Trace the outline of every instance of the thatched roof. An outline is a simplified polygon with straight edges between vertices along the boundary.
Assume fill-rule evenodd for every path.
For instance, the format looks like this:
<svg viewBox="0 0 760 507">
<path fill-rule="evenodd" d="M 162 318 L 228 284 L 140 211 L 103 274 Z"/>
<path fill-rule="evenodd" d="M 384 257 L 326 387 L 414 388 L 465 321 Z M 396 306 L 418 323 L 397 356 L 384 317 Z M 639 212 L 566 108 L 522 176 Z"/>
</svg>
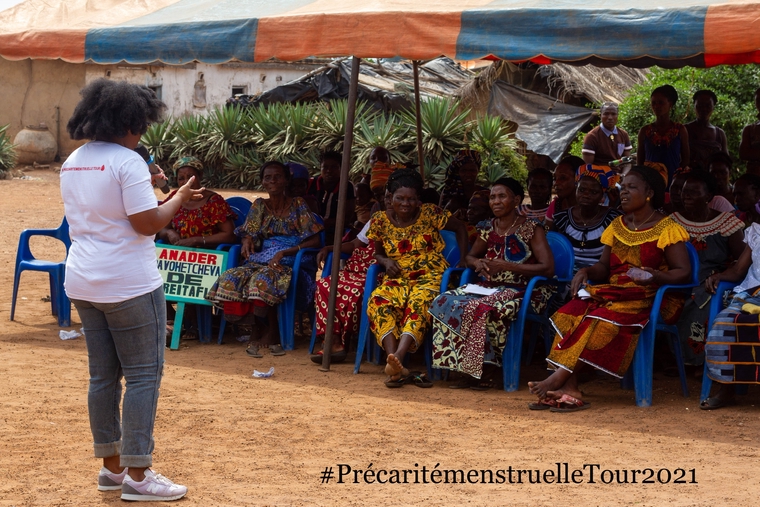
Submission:
<svg viewBox="0 0 760 507">
<path fill-rule="evenodd" d="M 585 97 L 585 101 L 600 104 L 607 101 L 621 102 L 626 96 L 630 88 L 644 80 L 648 70 L 630 68 L 622 66 L 602 68 L 589 65 L 583 66 L 575 66 L 559 63 L 537 66 L 520 66 L 504 61 L 497 61 L 480 72 L 474 79 L 462 86 L 458 95 L 462 98 L 464 105 L 476 111 L 485 111 L 488 105 L 492 84 L 499 79 L 514 85 L 553 96 L 564 102 L 579 102 L 577 97 Z"/>
<path fill-rule="evenodd" d="M 562 63 L 555 64 L 539 66 L 538 72 L 546 77 L 550 88 L 556 89 L 556 96 L 562 99 L 562 95 L 568 93 L 586 97 L 596 104 L 600 104 L 610 101 L 620 103 L 625 99 L 630 89 L 635 85 L 643 82 L 648 71 L 644 69 L 637 69 L 621 66 L 603 68 L 590 65 L 582 66 L 574 66 Z"/>
</svg>

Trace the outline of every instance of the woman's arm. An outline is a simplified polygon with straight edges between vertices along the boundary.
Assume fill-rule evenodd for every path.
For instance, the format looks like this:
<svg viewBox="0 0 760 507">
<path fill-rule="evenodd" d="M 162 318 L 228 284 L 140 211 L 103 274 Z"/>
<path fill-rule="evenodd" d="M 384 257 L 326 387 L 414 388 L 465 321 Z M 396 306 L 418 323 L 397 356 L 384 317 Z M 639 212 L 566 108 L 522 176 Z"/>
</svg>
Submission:
<svg viewBox="0 0 760 507">
<path fill-rule="evenodd" d="M 356 248 L 360 248 L 367 245 L 357 238 L 353 240 L 348 242 L 342 242 L 340 249 L 341 254 L 351 254 Z M 318 265 L 322 265 L 326 258 L 328 254 L 333 251 L 333 246 L 329 245 L 324 247 L 318 252 L 316 260 Z"/>
<path fill-rule="evenodd" d="M 681 125 L 680 129 L 681 145 L 681 160 L 680 167 L 685 168 L 689 167 L 690 158 L 689 137 L 688 131 L 686 130 L 685 126 Z"/>
<path fill-rule="evenodd" d="M 736 263 L 721 273 L 714 274 L 707 278 L 705 285 L 707 291 L 711 293 L 715 292 L 720 281 L 725 281 L 738 283 L 742 281 L 746 276 L 752 264 L 752 249 L 747 245 Z"/>
<path fill-rule="evenodd" d="M 396 261 L 387 257 L 384 247 L 380 241 L 376 241 L 375 246 L 375 257 L 378 263 L 383 266 L 387 274 L 391 278 L 397 278 L 401 276 L 401 269 Z"/>
<path fill-rule="evenodd" d="M 214 248 L 219 245 L 225 243 L 235 243 L 237 239 L 234 233 L 234 224 L 232 220 L 228 219 L 219 226 L 220 231 L 214 234 L 206 236 L 196 236 L 177 241 L 175 244 L 182 246 L 187 246 L 199 248 Z"/>
<path fill-rule="evenodd" d="M 315 234 L 304 240 L 299 245 L 276 252 L 270 261 L 269 266 L 277 269 L 282 258 L 288 256 L 295 256 L 301 249 L 308 248 L 314 248 L 319 246 L 319 236 Z"/>
<path fill-rule="evenodd" d="M 742 136 L 739 149 L 739 158 L 745 161 L 760 160 L 760 147 L 752 147 L 752 132 L 754 125 L 745 126 L 742 132 Z"/>
<path fill-rule="evenodd" d="M 571 283 L 571 294 L 576 295 L 578 291 L 590 280 L 596 283 L 603 283 L 608 281 L 609 277 L 609 266 L 611 250 L 610 246 L 605 245 L 601 256 L 599 262 L 589 267 L 579 269 Z"/>
<path fill-rule="evenodd" d="M 183 203 L 192 200 L 199 200 L 203 198 L 203 194 L 204 188 L 198 189 L 191 188 L 196 177 L 192 176 L 185 185 L 178 190 L 174 197 L 160 206 L 138 213 L 127 216 L 131 225 L 136 232 L 145 236 L 151 236 L 155 235 L 169 223 L 177 212 Z"/>
<path fill-rule="evenodd" d="M 543 227 L 537 226 L 530 242 L 530 246 L 537 262 L 529 264 L 516 264 L 503 259 L 495 259 L 489 261 L 489 271 L 492 276 L 503 271 L 509 271 L 530 277 L 533 276 L 543 276 L 549 278 L 554 276 L 554 261 Z"/>
<path fill-rule="evenodd" d="M 661 285 L 682 284 L 688 282 L 691 275 L 691 268 L 688 251 L 685 242 L 679 242 L 665 247 L 664 252 L 668 268 L 667 272 L 645 267 L 640 268 L 652 274 L 652 278 L 642 281 L 634 280 L 637 284 L 644 285 L 654 284 Z"/>
<path fill-rule="evenodd" d="M 637 154 L 637 165 L 643 165 L 646 159 L 645 144 L 644 128 L 647 127 L 642 127 L 639 131 L 638 135 Z"/>
<path fill-rule="evenodd" d="M 448 220 L 443 229 L 455 232 L 460 254 L 460 261 L 457 267 L 463 267 L 467 265 L 468 239 L 468 237 L 465 223 L 458 219 L 452 216 Z"/>
</svg>

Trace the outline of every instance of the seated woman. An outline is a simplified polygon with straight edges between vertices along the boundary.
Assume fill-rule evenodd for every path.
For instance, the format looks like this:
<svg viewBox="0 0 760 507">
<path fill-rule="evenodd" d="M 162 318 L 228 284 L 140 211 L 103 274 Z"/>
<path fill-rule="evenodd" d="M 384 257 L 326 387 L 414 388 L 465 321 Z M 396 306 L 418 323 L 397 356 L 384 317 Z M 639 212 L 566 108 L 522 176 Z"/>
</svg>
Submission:
<svg viewBox="0 0 760 507">
<path fill-rule="evenodd" d="M 468 378 L 451 387 L 487 389 L 496 386 L 495 367 L 487 375 L 483 375 L 483 363 L 499 366 L 511 323 L 517 317 L 528 282 L 532 276 L 554 276 L 554 260 L 543 229 L 538 222 L 518 214 L 516 210 L 525 194 L 520 183 L 511 178 L 501 178 L 492 186 L 489 203 L 495 217 L 482 227 L 479 236 L 466 258 L 467 264 L 485 279 L 479 285 L 497 290 L 493 294 L 486 296 L 469 293 L 466 286 L 444 293 L 436 298 L 430 309 L 433 319 L 433 363 L 435 367 L 459 371 L 483 382 L 478 382 Z M 552 286 L 541 286 L 533 294 L 531 303 L 536 311 L 541 311 L 553 292 Z"/>
<path fill-rule="evenodd" d="M 720 281 L 742 282 L 733 289 L 733 298 L 728 306 L 717 315 L 707 337 L 705 347 L 705 358 L 709 378 L 721 384 L 716 393 L 701 402 L 700 408 L 704 410 L 712 410 L 735 404 L 734 396 L 736 384 L 759 384 L 757 372 L 760 367 L 760 360 L 755 353 L 759 345 L 758 341 L 760 325 L 760 257 L 760 224 L 752 223 L 746 230 L 744 241 L 746 245 L 738 261 L 724 272 L 710 276 L 705 284 L 708 291 L 714 293 Z"/>
<path fill-rule="evenodd" d="M 659 285 L 685 283 L 691 274 L 686 244 L 688 235 L 682 226 L 657 211 L 664 203 L 665 178 L 651 168 L 635 165 L 623 178 L 621 198 L 624 215 L 615 219 L 602 235 L 602 242 L 605 246 L 599 262 L 578 271 L 571 284 L 571 293 L 576 295 L 585 285 L 584 291 L 558 310 L 551 319 L 557 333 L 547 361 L 555 371 L 542 382 L 529 382 L 530 392 L 538 396 L 538 403 L 529 404 L 529 408 L 571 411 L 587 408 L 577 384 L 577 373 L 584 363 L 617 377 L 622 377 L 631 363 L 641 330 L 647 324 L 655 294 Z M 675 321 L 682 307 L 682 297 L 666 297 L 659 312 L 667 323 Z M 586 286 L 588 280 L 597 284 Z"/>
<path fill-rule="evenodd" d="M 480 233 L 477 227 L 482 221 L 489 220 L 493 215 L 489 203 L 490 195 L 490 191 L 485 190 L 474 193 L 469 202 L 466 215 L 467 219 L 466 227 L 467 231 L 469 245 L 473 245 Z"/>
<path fill-rule="evenodd" d="M 347 355 L 346 346 L 349 338 L 358 332 L 360 317 L 359 309 L 361 309 L 367 271 L 371 265 L 375 263 L 375 251 L 374 242 L 368 239 L 366 235 L 371 223 L 370 220 L 352 241 L 341 243 L 341 253 L 350 254 L 344 268 L 340 270 L 333 325 L 333 336 L 331 348 L 331 362 L 336 363 L 344 361 Z M 331 279 L 331 275 L 318 280 L 315 304 L 316 314 L 316 334 L 323 342 L 327 327 L 329 294 Z M 328 245 L 322 249 L 317 258 L 317 263 L 322 264 L 333 247 Z M 309 356 L 312 361 L 321 365 L 323 350 Z"/>
<path fill-rule="evenodd" d="M 685 228 L 699 256 L 699 279 L 702 283 L 711 275 L 724 271 L 732 261 L 739 258 L 744 248 L 743 239 L 744 224 L 732 213 L 723 213 L 710 208 L 709 204 L 715 194 L 717 185 L 713 176 L 704 171 L 691 171 L 685 174 L 685 182 L 681 191 L 682 212 L 674 212 L 671 217 L 679 224 Z M 686 365 L 701 366 L 704 360 L 704 345 L 707 332 L 706 327 L 710 307 L 709 303 L 710 295 L 706 291 L 706 287 L 703 285 L 692 290 L 691 298 L 687 298 L 678 326 L 683 358 Z M 701 368 L 696 371 L 701 373 Z"/>
<path fill-rule="evenodd" d="M 268 199 L 259 198 L 255 200 L 243 225 L 234 231 L 242 240 L 242 253 L 245 263 L 241 266 L 224 271 L 205 298 L 224 309 L 226 320 L 235 322 L 251 314 L 257 318 L 265 318 L 266 331 L 258 341 L 257 325 L 252 326 L 253 333 L 247 351 L 252 357 L 262 357 L 259 348 L 267 345 L 272 355 L 284 355 L 280 343 L 276 307 L 285 299 L 292 275 L 292 268 L 297 252 L 302 248 L 316 247 L 320 244 L 318 234 L 322 229 L 303 199 L 287 197 L 286 193 L 291 173 L 286 166 L 278 162 L 270 161 L 261 166 L 260 176 L 264 188 L 269 195 Z M 304 295 L 309 301 L 314 297 L 314 273 L 302 269 L 299 275 L 299 286 L 304 279 Z"/>
<path fill-rule="evenodd" d="M 619 174 L 612 171 L 605 171 L 606 167 L 594 166 L 589 164 L 579 167 L 577 176 L 576 197 L 576 204 L 567 209 L 554 214 L 553 230 L 562 234 L 569 240 L 573 247 L 575 258 L 575 270 L 591 266 L 599 261 L 603 250 L 601 238 L 604 231 L 616 217 L 621 215 L 622 211 L 601 205 L 606 191 L 620 180 Z"/>
<path fill-rule="evenodd" d="M 430 323 L 428 309 L 434 298 L 439 294 L 442 276 L 448 264 L 442 253 L 445 245 L 439 231 L 443 229 L 455 231 L 463 265 L 468 246 L 465 224 L 452 217 L 451 213 L 431 204 L 420 204 L 420 195 L 423 189 L 423 183 L 420 174 L 415 169 L 399 169 L 390 176 L 387 187 L 391 195 L 391 206 L 384 212 L 378 212 L 373 215 L 367 237 L 375 242 L 375 259 L 385 270 L 384 280 L 372 294 L 367 310 L 371 329 L 378 342 L 387 353 L 386 387 L 400 387 L 408 381 L 407 372 L 401 362 L 407 352 L 415 352 L 422 344 Z M 415 385 L 428 388 L 433 384 L 421 374 L 413 378 Z"/>
<path fill-rule="evenodd" d="M 556 167 L 554 173 L 554 185 L 556 196 L 551 202 L 546 212 L 546 218 L 544 223 L 547 228 L 551 229 L 555 214 L 576 204 L 576 193 L 575 191 L 577 168 L 584 164 L 583 160 L 579 157 L 573 156 L 567 156 Z"/>
<path fill-rule="evenodd" d="M 520 204 L 517 209 L 518 214 L 532 219 L 542 224 L 545 222 L 547 212 L 552 193 L 553 177 L 552 173 L 546 169 L 539 168 L 529 172 L 527 180 L 527 186 L 528 194 L 531 200 L 531 204 Z"/>
<path fill-rule="evenodd" d="M 757 205 L 760 200 L 760 177 L 756 174 L 744 174 L 736 180 L 733 187 L 735 200 L 737 209 L 737 217 L 744 222 L 745 228 L 754 223 L 760 223 L 760 210 Z"/>
<path fill-rule="evenodd" d="M 445 180 L 439 203 L 440 207 L 450 211 L 458 220 L 465 221 L 466 217 L 466 210 L 470 199 L 476 191 L 488 190 L 476 183 L 481 166 L 481 157 L 479 151 L 464 149 L 458 152 L 446 170 Z"/>
<path fill-rule="evenodd" d="M 237 242 L 233 232 L 236 215 L 221 195 L 210 190 L 204 189 L 202 199 L 198 201 L 188 201 L 182 205 L 170 223 L 157 234 L 157 238 L 173 245 L 182 246 L 213 249 L 220 244 Z M 185 157 L 178 160 L 173 167 L 175 171 L 178 187 L 182 186 L 194 176 L 193 188 L 200 189 L 203 172 L 203 165 L 196 157 Z M 175 189 L 161 204 L 167 203 L 173 198 L 177 191 Z"/>
</svg>

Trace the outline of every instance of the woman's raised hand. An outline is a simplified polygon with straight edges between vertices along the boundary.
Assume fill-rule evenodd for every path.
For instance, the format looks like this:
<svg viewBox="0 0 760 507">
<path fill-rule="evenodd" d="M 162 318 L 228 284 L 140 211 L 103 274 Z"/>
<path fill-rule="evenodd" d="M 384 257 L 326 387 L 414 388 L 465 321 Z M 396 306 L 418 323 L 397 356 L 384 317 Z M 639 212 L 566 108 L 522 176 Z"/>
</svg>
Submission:
<svg viewBox="0 0 760 507">
<path fill-rule="evenodd" d="M 201 200 L 203 197 L 203 192 L 205 191 L 205 187 L 198 189 L 193 188 L 192 186 L 195 180 L 195 176 L 191 176 L 185 185 L 179 188 L 176 195 L 180 198 L 183 203 L 188 201 L 195 200 Z"/>
</svg>

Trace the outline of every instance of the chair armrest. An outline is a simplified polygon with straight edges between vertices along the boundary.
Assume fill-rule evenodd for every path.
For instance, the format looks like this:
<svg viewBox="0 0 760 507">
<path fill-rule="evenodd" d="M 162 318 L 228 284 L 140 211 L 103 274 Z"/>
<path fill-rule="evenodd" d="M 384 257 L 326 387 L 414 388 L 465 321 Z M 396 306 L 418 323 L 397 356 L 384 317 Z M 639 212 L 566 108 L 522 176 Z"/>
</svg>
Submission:
<svg viewBox="0 0 760 507">
<path fill-rule="evenodd" d="M 716 293 L 712 297 L 710 303 L 710 308 L 708 320 L 708 324 L 711 328 L 713 320 L 723 308 L 724 293 L 736 287 L 738 283 L 722 281 L 717 285 Z"/>
<path fill-rule="evenodd" d="M 465 268 L 462 275 L 460 279 L 460 285 L 463 285 L 477 281 L 478 277 L 474 269 L 470 268 Z"/>
<path fill-rule="evenodd" d="M 543 276 L 533 276 L 526 287 L 525 293 L 522 299 L 522 303 L 518 314 L 518 319 L 525 320 L 529 309 L 531 307 L 530 302 L 532 295 L 533 290 L 539 282 L 553 281 Z M 524 304 L 527 302 L 529 304 Z"/>
<path fill-rule="evenodd" d="M 452 274 L 459 273 L 464 273 L 466 268 L 451 267 L 446 269 L 442 277 L 441 284 L 441 293 L 447 291 Z M 462 279 L 460 276 L 460 286 L 463 285 L 461 281 Z"/>
</svg>

